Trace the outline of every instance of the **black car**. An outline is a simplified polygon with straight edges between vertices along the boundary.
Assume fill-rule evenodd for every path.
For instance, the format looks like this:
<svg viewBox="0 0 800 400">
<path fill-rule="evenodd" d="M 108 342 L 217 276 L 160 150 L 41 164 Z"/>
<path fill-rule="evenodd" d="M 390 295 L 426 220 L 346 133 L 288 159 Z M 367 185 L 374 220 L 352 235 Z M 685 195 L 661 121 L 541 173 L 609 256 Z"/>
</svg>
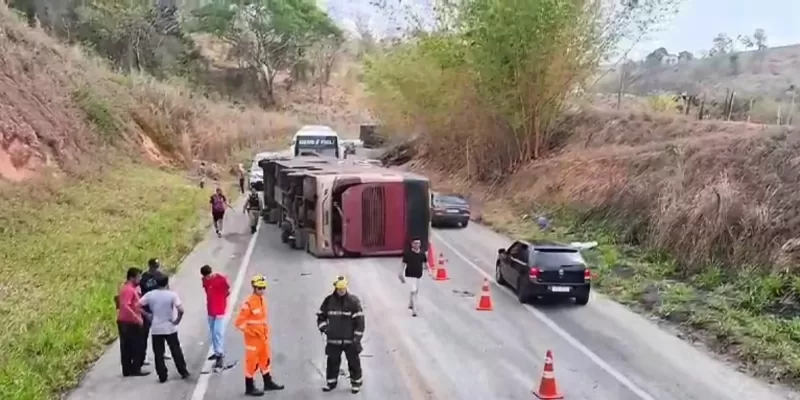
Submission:
<svg viewBox="0 0 800 400">
<path fill-rule="evenodd" d="M 455 226 L 467 227 L 469 223 L 471 213 L 469 204 L 466 199 L 458 195 L 433 193 L 431 196 L 431 220 L 432 226 L 442 226 L 446 225 Z"/>
<path fill-rule="evenodd" d="M 516 292 L 520 302 L 525 303 L 536 298 L 574 298 L 577 304 L 584 305 L 588 304 L 591 288 L 591 272 L 578 249 L 562 244 L 547 242 L 530 243 L 516 240 L 508 249 L 499 249 L 496 265 L 496 279 L 498 283 L 510 285 Z"/>
</svg>

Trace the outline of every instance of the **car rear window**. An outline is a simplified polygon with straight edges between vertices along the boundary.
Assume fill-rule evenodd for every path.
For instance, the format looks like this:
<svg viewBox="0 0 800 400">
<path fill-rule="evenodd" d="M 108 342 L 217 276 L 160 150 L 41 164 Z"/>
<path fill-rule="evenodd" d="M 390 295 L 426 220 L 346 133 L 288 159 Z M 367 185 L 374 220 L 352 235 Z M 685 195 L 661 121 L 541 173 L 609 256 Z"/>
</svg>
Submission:
<svg viewBox="0 0 800 400">
<path fill-rule="evenodd" d="M 435 196 L 435 202 L 440 204 L 453 205 L 466 205 L 469 203 L 462 198 L 455 196 Z"/>
<path fill-rule="evenodd" d="M 535 263 L 548 266 L 577 265 L 585 265 L 585 261 L 581 255 L 577 250 L 565 249 L 536 249 Z"/>
</svg>

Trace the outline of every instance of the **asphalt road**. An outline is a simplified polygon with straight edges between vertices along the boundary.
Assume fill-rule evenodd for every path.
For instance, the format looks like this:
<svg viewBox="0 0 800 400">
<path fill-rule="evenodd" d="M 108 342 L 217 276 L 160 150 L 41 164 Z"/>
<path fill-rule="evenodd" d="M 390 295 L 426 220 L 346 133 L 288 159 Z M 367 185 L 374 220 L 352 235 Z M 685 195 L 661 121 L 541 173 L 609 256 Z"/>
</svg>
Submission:
<svg viewBox="0 0 800 400">
<path fill-rule="evenodd" d="M 403 399 L 532 399 L 531 391 L 539 382 L 546 350 L 553 350 L 556 379 L 566 399 L 679 400 L 788 399 L 795 395 L 753 380 L 663 331 L 649 321 L 597 295 L 585 308 L 570 305 L 539 308 L 520 305 L 508 291 L 492 284 L 494 312 L 475 311 L 483 276 L 493 276 L 495 251 L 510 241 L 476 224 L 464 229 L 434 231 L 434 247 L 448 259 L 450 281 L 423 280 L 420 291 L 420 317 L 409 316 L 405 287 L 398 282 L 399 261 L 395 258 L 319 260 L 280 244 L 277 228 L 263 225 L 250 247 L 244 218 L 236 212 L 227 223 L 233 230 L 221 239 L 208 237 L 188 259 L 176 279 L 177 290 L 189 307 L 181 333 L 192 371 L 201 371 L 208 349 L 203 304 L 197 268 L 207 261 L 219 266 L 233 281 L 240 277 L 235 310 L 249 290 L 249 277 L 258 272 L 270 278 L 268 296 L 272 334 L 274 379 L 287 386 L 284 391 L 267 394 L 268 398 L 285 399 L 359 398 L 380 400 Z M 315 313 L 322 299 L 332 290 L 331 281 L 339 274 L 348 275 L 352 292 L 363 300 L 367 322 L 363 358 L 365 386 L 360 395 L 349 394 L 345 362 L 338 391 L 322 394 L 324 357 L 322 340 L 315 327 Z M 186 382 L 176 378 L 160 386 L 154 377 L 120 378 L 117 347 L 112 347 L 69 399 L 227 400 L 243 396 L 242 365 L 216 375 L 198 375 Z M 240 334 L 230 326 L 226 334 L 226 350 L 231 358 L 241 358 L 243 351 Z"/>
</svg>

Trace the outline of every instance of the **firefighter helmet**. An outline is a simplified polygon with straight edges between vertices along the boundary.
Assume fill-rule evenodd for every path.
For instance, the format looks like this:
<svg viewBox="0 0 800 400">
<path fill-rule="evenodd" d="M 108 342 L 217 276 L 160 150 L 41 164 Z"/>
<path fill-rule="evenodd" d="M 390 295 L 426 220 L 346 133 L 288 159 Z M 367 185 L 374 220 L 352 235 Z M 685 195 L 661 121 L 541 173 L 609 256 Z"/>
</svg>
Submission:
<svg viewBox="0 0 800 400">
<path fill-rule="evenodd" d="M 256 275 L 251 279 L 251 283 L 254 288 L 266 288 L 267 286 L 267 279 L 265 276 L 261 275 Z"/>
<path fill-rule="evenodd" d="M 347 279 L 343 276 L 338 276 L 334 282 L 333 283 L 334 287 L 337 289 L 347 289 L 348 285 L 348 283 Z"/>
</svg>

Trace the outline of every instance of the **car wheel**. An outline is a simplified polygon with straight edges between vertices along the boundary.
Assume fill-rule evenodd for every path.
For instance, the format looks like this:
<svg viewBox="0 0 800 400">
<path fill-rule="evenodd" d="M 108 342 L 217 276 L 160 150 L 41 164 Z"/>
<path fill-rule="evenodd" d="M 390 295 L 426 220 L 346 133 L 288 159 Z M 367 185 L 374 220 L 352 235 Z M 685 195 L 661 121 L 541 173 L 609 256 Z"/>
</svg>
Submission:
<svg viewBox="0 0 800 400">
<path fill-rule="evenodd" d="M 521 275 L 518 279 L 517 285 L 516 292 L 518 299 L 521 304 L 524 304 L 528 302 L 528 297 L 525 292 L 525 283 L 524 279 Z"/>
<path fill-rule="evenodd" d="M 503 277 L 502 274 L 500 264 L 498 261 L 496 264 L 496 275 L 495 279 L 498 284 L 501 285 L 506 285 L 507 283 Z"/>
<path fill-rule="evenodd" d="M 577 305 L 587 305 L 589 301 L 590 296 L 588 292 L 587 293 L 582 295 L 578 296 L 575 297 L 575 301 Z"/>
<path fill-rule="evenodd" d="M 462 228 L 466 228 L 469 224 L 469 220 L 465 221 L 462 223 L 461 224 Z"/>
</svg>

